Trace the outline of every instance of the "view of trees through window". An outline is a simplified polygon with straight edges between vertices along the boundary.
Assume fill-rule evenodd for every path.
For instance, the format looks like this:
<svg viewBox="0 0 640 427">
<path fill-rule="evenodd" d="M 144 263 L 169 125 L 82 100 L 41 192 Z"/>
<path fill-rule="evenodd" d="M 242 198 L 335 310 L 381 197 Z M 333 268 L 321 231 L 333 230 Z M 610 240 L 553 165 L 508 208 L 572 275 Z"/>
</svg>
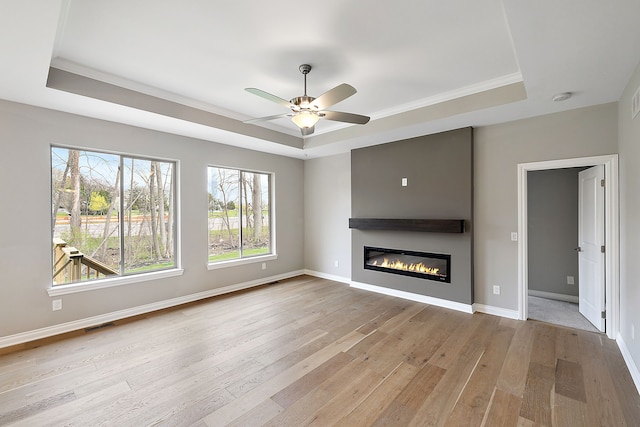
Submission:
<svg viewBox="0 0 640 427">
<path fill-rule="evenodd" d="M 174 162 L 136 158 L 105 153 L 56 147 L 51 147 L 52 216 L 53 272 L 53 284 L 60 284 L 175 267 Z"/>
<path fill-rule="evenodd" d="M 208 167 L 209 208 L 208 222 L 209 262 L 215 262 L 268 254 L 271 253 L 270 206 L 270 174 L 215 167 Z"/>
</svg>

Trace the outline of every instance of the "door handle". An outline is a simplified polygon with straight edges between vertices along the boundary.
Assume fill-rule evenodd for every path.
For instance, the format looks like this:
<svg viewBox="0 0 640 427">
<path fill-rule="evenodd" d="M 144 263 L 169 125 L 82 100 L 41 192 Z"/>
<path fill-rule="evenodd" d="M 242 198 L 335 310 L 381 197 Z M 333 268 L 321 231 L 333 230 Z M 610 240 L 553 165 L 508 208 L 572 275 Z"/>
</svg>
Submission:
<svg viewBox="0 0 640 427">
<path fill-rule="evenodd" d="M 581 247 L 577 247 L 573 249 L 578 252 L 582 252 L 582 248 Z"/>
</svg>

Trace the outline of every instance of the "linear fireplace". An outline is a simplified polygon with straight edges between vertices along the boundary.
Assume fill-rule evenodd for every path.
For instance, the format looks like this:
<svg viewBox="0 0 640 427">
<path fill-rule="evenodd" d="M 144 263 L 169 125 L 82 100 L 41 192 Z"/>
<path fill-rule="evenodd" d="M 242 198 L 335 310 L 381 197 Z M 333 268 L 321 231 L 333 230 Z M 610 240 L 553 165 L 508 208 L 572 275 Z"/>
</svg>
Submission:
<svg viewBox="0 0 640 427">
<path fill-rule="evenodd" d="M 447 283 L 451 283 L 450 271 L 451 255 L 382 248 L 364 246 L 364 269 L 373 270 L 415 277 L 443 282 Z"/>
</svg>

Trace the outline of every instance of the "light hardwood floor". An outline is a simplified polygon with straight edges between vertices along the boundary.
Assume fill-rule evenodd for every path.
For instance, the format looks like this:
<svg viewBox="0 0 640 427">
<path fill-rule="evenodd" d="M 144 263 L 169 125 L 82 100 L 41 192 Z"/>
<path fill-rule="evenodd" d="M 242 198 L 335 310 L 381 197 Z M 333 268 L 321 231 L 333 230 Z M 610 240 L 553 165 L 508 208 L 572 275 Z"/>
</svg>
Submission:
<svg viewBox="0 0 640 427">
<path fill-rule="evenodd" d="M 92 332 L 83 331 L 6 351 L 0 357 L 0 425 L 49 426 L 142 426 L 149 425 L 196 426 L 241 425 L 296 426 L 307 425 L 376 426 L 382 425 L 409 426 L 640 426 L 640 399 L 616 344 L 601 334 L 558 327 L 535 321 L 521 322 L 483 314 L 467 314 L 354 289 L 336 282 L 303 276 L 290 280 L 126 320 Z"/>
</svg>

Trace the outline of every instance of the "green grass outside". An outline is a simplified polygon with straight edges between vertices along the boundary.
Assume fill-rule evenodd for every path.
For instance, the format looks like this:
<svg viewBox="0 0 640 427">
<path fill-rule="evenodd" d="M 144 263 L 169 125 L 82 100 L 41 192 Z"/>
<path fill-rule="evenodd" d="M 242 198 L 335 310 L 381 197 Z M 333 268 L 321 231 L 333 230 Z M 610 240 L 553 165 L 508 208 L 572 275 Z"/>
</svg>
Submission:
<svg viewBox="0 0 640 427">
<path fill-rule="evenodd" d="M 209 263 L 231 260 L 240 258 L 240 254 L 239 250 L 235 250 L 221 254 L 211 255 L 209 257 Z M 267 247 L 262 248 L 255 248 L 247 249 L 243 250 L 243 256 L 244 258 L 261 255 L 265 255 L 270 253 L 270 249 Z"/>
<path fill-rule="evenodd" d="M 161 262 L 159 263 L 153 264 L 140 267 L 132 269 L 126 270 L 126 274 L 157 270 L 161 269 L 170 268 L 175 266 L 173 262 Z"/>
</svg>

